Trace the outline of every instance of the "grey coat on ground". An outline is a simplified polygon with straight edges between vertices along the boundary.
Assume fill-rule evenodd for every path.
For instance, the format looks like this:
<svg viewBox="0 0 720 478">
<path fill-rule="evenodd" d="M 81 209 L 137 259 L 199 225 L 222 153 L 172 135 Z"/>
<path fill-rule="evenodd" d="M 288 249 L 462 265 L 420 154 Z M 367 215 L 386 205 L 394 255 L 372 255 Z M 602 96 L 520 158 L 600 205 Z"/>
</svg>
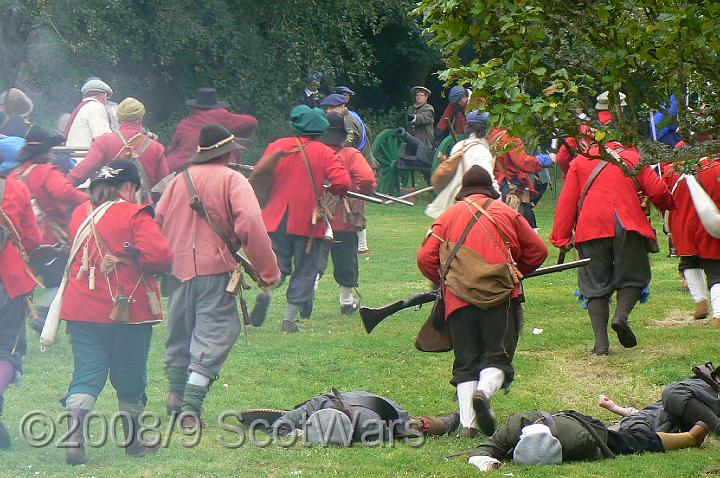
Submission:
<svg viewBox="0 0 720 478">
<path fill-rule="evenodd" d="M 676 432 L 689 430 L 694 424 L 684 418 L 685 409 L 690 398 L 694 398 L 703 403 L 718 416 L 720 416 L 720 398 L 714 390 L 702 380 L 696 377 L 667 385 L 662 394 L 662 399 L 652 403 L 637 412 L 625 417 L 620 423 L 620 429 L 631 427 L 639 420 L 647 420 L 652 422 L 656 431 L 661 432 Z"/>
<path fill-rule="evenodd" d="M 358 404 L 362 398 L 371 397 L 378 397 L 388 402 L 397 413 L 398 417 L 393 433 L 396 436 L 405 435 L 410 421 L 410 415 L 401 406 L 389 398 L 363 391 L 342 392 L 342 397 L 345 403 L 351 406 L 354 415 L 352 419 L 353 427 L 352 442 L 371 441 L 380 440 L 380 433 L 382 433 L 382 441 L 388 441 L 390 437 L 390 431 L 386 423 L 379 414 L 372 410 Z M 272 433 L 282 436 L 290 433 L 295 429 L 303 429 L 304 425 L 311 415 L 318 410 L 330 408 L 340 410 L 333 393 L 327 393 L 311 399 L 285 414 L 279 419 L 275 421 L 271 427 Z"/>
</svg>

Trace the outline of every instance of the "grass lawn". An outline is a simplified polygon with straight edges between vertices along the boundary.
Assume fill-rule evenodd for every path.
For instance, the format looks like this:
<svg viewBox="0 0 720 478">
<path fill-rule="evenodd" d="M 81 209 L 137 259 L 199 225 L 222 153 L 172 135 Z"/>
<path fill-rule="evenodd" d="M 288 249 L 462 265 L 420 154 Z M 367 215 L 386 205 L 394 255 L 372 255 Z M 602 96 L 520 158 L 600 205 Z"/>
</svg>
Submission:
<svg viewBox="0 0 720 478">
<path fill-rule="evenodd" d="M 285 304 L 283 290 L 275 295 L 267 325 L 250 331 L 249 345 L 241 336 L 205 402 L 205 415 L 209 425 L 197 446 L 188 449 L 180 443 L 187 438 L 174 434 L 168 447 L 144 459 L 127 458 L 118 447 L 88 448 L 89 465 L 73 468 L 64 465 L 64 451 L 51 445 L 36 449 L 20 440 L 18 426 L 24 413 L 35 410 L 57 416 L 72 373 L 72 353 L 63 331 L 56 346 L 41 353 L 34 333 L 28 329 L 29 345 L 22 386 L 7 391 L 4 420 L 15 440 L 13 450 L 0 454 L 0 476 L 157 477 L 196 476 L 292 476 L 296 477 L 355 476 L 472 476 L 480 473 L 461 458 L 443 459 L 449 454 L 470 449 L 483 438 L 463 440 L 452 437 L 432 438 L 419 449 L 400 444 L 378 448 L 327 449 L 303 446 L 258 448 L 247 444 L 234 450 L 220 446 L 216 437 L 238 438 L 218 427 L 218 418 L 223 411 L 259 407 L 290 407 L 332 387 L 342 390 L 369 390 L 396 399 L 413 414 L 445 414 L 456 410 L 455 390 L 449 383 L 453 354 L 424 354 L 413 349 L 414 336 L 430 310 L 405 310 L 378 326 L 371 336 L 365 333 L 358 317 L 340 316 L 336 285 L 329 273 L 321 282 L 312 319 L 301 324 L 304 332 L 286 336 L 279 331 Z M 688 377 L 692 365 L 709 360 L 719 361 L 718 344 L 720 330 L 709 321 L 694 322 L 688 317 L 693 307 L 689 294 L 680 291 L 676 260 L 665 257 L 667 245 L 661 237 L 661 254 L 654 255 L 651 301 L 636 308 L 631 321 L 640 344 L 635 349 L 623 349 L 611 333 L 611 356 L 601 358 L 589 357 L 593 334 L 585 311 L 574 301 L 575 272 L 566 272 L 526 281 L 525 327 L 515 360 L 517 374 L 510 393 L 497 395 L 494 402 L 501 423 L 509 414 L 528 409 L 573 409 L 611 421 L 612 415 L 596 407 L 598 393 L 606 393 L 619 403 L 640 407 L 659 398 L 663 385 Z M 369 259 L 361 259 L 361 292 L 365 304 L 377 306 L 430 287 L 415 266 L 415 253 L 430 223 L 421 206 L 416 208 L 369 206 Z M 678 477 L 720 474 L 720 444 L 714 437 L 699 449 L 548 467 L 523 467 L 508 465 L 486 476 L 641 477 Z M 149 365 L 148 410 L 163 414 L 167 387 L 162 364 L 166 326 L 157 325 Z M 541 237 L 548 238 L 551 228 L 554 206 L 550 192 L 537 210 Z M 116 397 L 109 383 L 95 410 L 110 415 L 116 411 Z M 557 251 L 552 249 L 548 264 L 556 262 Z M 544 329 L 538 336 L 530 332 L 535 328 Z M 65 425 L 58 425 L 57 439 Z"/>
</svg>

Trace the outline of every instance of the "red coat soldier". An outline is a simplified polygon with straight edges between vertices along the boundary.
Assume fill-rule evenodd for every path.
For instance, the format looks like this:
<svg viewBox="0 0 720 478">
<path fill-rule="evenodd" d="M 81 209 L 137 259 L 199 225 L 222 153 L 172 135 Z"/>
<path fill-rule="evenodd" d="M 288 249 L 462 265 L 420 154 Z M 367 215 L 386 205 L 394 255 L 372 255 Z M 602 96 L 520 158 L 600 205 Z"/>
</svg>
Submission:
<svg viewBox="0 0 720 478">
<path fill-rule="evenodd" d="M 182 120 L 178 125 L 172 140 L 167 149 L 167 166 L 170 172 L 181 171 L 187 167 L 191 158 L 196 152 L 201 129 L 208 124 L 221 124 L 238 138 L 250 138 L 257 129 L 257 120 L 250 115 L 232 113 L 227 110 L 228 104 L 217 99 L 217 91 L 213 88 L 199 88 L 195 99 L 186 100 L 186 104 L 191 107 L 192 111 L 190 116 Z M 241 162 L 240 151 L 235 151 L 235 162 Z"/>
<path fill-rule="evenodd" d="M 150 203 L 149 189 L 169 174 L 164 155 L 164 148 L 161 143 L 151 138 L 147 132 L 143 131 L 142 122 L 145 112 L 145 106 L 135 98 L 128 97 L 118 105 L 117 116 L 120 123 L 119 131 L 105 134 L 94 140 L 84 160 L 77 165 L 67 177 L 75 184 L 80 184 L 90 177 L 102 167 L 117 159 L 130 159 L 134 160 L 140 171 L 142 185 L 140 189 L 143 203 Z"/>
<path fill-rule="evenodd" d="M 353 295 L 353 288 L 358 288 L 359 270 L 357 253 L 358 245 L 358 237 L 357 232 L 365 227 L 364 200 L 333 196 L 333 201 L 336 205 L 333 211 L 332 229 L 334 240 L 330 243 L 325 242 L 325 249 L 321 258 L 320 275 L 324 273 L 328 258 L 328 253 L 332 256 L 334 277 L 340 288 L 340 309 L 343 314 L 351 314 L 358 308 L 358 301 Z M 352 182 L 351 190 L 370 195 L 378 188 L 374 172 L 362 153 L 354 147 L 342 147 L 347 134 L 342 114 L 330 111 L 327 115 L 329 126 L 327 133 L 320 139 L 324 143 L 336 150 L 341 163 L 349 174 Z"/>
<path fill-rule="evenodd" d="M 19 377 L 22 371 L 22 360 L 27 349 L 25 334 L 25 320 L 27 299 L 37 282 L 29 266 L 27 255 L 38 247 L 41 241 L 41 233 L 31 206 L 31 197 L 27 188 L 23 183 L 11 178 L 0 177 L 0 265 L 0 331 L 0 451 L 10 447 L 10 437 L 1 419 L 3 412 L 4 394 L 10 382 Z"/>
<path fill-rule="evenodd" d="M 256 168 L 263 168 L 266 161 L 279 151 L 289 154 L 276 166 L 270 197 L 263 209 L 263 218 L 271 239 L 283 277 L 291 276 L 287 291 L 288 304 L 282 330 L 291 333 L 299 331 L 296 322 L 301 307 L 305 306 L 305 316 L 309 316 L 315 280 L 319 270 L 322 239 L 328 227 L 328 219 L 319 206 L 324 194 L 324 183 L 329 182 L 329 192 L 342 197 L 351 186 L 350 177 L 333 150 L 316 139 L 328 129 L 328 122 L 322 110 L 301 105 L 291 111 L 291 127 L 298 135 L 279 139 L 269 145 Z M 251 323 L 256 326 L 263 323 L 271 297 L 270 293 L 263 293 L 258 296 L 251 315 Z"/>
<path fill-rule="evenodd" d="M 49 324 L 56 323 L 56 310 L 60 319 L 67 321 L 74 359 L 75 369 L 64 403 L 68 411 L 69 445 L 66 451 L 66 462 L 72 465 L 85 464 L 84 433 L 88 414 L 92 411 L 109 375 L 117 394 L 126 443 L 125 454 L 139 458 L 155 449 L 142 443 L 140 418 L 146 405 L 147 361 L 152 335 L 152 325 L 161 321 L 163 317 L 159 286 L 154 274 L 168 270 L 172 261 L 171 251 L 153 218 L 149 207 L 134 203 L 141 182 L 138 168 L 131 161 L 119 159 L 101 168 L 90 184 L 90 200 L 76 208 L 71 221 L 72 244 L 69 269 L 48 316 L 44 337 Z"/>
<path fill-rule="evenodd" d="M 586 298 L 595 336 L 594 354 L 603 355 L 608 353 L 607 325 L 609 320 L 609 301 L 613 293 L 617 290 L 617 304 L 612 324 L 623 347 L 635 347 L 637 340 L 628 323 L 628 316 L 650 282 L 651 273 L 648 255 L 649 245 L 656 240 L 656 235 L 643 208 L 639 195 L 645 195 L 659 209 L 666 210 L 674 208 L 672 196 L 658 175 L 645 166 L 636 177 L 637 184 L 617 165 L 595 159 L 600 156 L 599 145 L 593 144 L 586 155 L 579 155 L 571 163 L 563 190 L 560 195 L 552 233 L 550 239 L 555 246 L 565 249 L 575 246 L 579 251 L 581 258 L 592 258 L 591 264 L 578 272 L 580 293 Z M 605 145 L 631 170 L 640 162 L 640 154 L 635 148 L 625 148 L 614 141 Z M 578 212 L 578 203 L 582 198 L 582 205 Z"/>
<path fill-rule="evenodd" d="M 713 316 L 717 325 L 720 325 L 720 240 L 713 237 L 707 232 L 699 218 L 687 185 L 687 177 L 675 171 L 672 165 L 667 165 L 663 177 L 674 198 L 676 208 L 667 214 L 667 222 L 674 245 L 680 258 L 679 269 L 686 279 L 689 290 L 696 305 L 694 318 L 702 319 L 708 316 L 707 288 L 710 288 Z M 700 171 L 695 178 L 715 204 L 720 204 L 720 185 L 718 181 L 720 174 L 720 159 L 716 157 L 703 159 L 700 164 Z"/>
<path fill-rule="evenodd" d="M 26 184 L 33 199 L 33 205 L 43 234 L 42 245 L 52 246 L 45 249 L 51 253 L 46 256 L 37 255 L 31 262 L 34 269 L 41 275 L 46 290 L 44 295 L 35 302 L 36 313 L 31 325 L 36 331 L 41 331 L 48 309 L 61 282 L 67 259 L 67 252 L 50 247 L 59 245 L 68 246 L 71 241 L 69 226 L 71 214 L 75 207 L 87 199 L 87 194 L 78 190 L 67 178 L 59 167 L 51 163 L 53 159 L 49 152 L 52 147 L 61 144 L 65 139 L 61 136 L 50 136 L 48 132 L 34 125 L 29 131 L 26 144 L 17 157 L 21 164 L 13 171 L 12 176 Z"/>
<path fill-rule="evenodd" d="M 445 305 L 445 316 L 453 346 L 455 358 L 451 383 L 457 387 L 462 436 L 473 437 L 479 428 L 489 437 L 495 430 L 495 417 L 489 401 L 502 385 L 508 386 L 515 376 L 512 361 L 520 331 L 522 316 L 522 291 L 518 280 L 508 299 L 492 307 L 481 308 L 462 299 L 441 281 L 439 270 L 448 263 L 441 263 L 440 250 L 446 244 L 456 244 L 469 226 L 469 232 L 462 246 L 471 249 L 490 264 L 511 264 L 522 274 L 534 271 L 543 263 L 548 253 L 547 246 L 519 213 L 498 199 L 499 195 L 492 185 L 490 174 L 482 167 L 474 164 L 464 176 L 461 190 L 455 198 L 459 201 L 437 218 L 417 255 L 419 270 L 435 284 L 441 284 Z M 484 209 L 493 220 L 481 213 L 480 208 Z"/>
</svg>

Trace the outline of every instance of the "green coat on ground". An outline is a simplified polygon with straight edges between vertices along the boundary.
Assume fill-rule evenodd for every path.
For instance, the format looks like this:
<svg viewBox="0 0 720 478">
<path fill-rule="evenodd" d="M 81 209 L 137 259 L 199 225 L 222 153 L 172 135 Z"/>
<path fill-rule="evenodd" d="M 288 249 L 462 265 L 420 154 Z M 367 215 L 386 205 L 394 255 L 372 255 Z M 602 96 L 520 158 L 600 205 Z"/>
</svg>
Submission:
<svg viewBox="0 0 720 478">
<path fill-rule="evenodd" d="M 603 458 L 603 454 L 596 440 L 585 427 L 576 419 L 568 416 L 560 415 L 554 417 L 557 428 L 557 437 L 562 447 L 562 461 L 590 461 Z M 502 427 L 497 429 L 493 435 L 487 441 L 472 452 L 469 456 L 490 456 L 499 460 L 512 458 L 514 448 L 519 441 L 522 430 L 525 426 L 531 425 L 543 417 L 539 411 L 527 411 L 511 416 Z M 593 426 L 602 441 L 607 441 L 607 429 Z"/>
<path fill-rule="evenodd" d="M 418 107 L 414 105 L 409 106 L 407 111 L 409 115 L 415 115 L 414 121 L 409 121 L 409 133 L 424 144 L 431 148 L 432 148 L 434 137 L 434 132 L 433 128 L 434 124 L 434 107 L 427 103 Z"/>
</svg>

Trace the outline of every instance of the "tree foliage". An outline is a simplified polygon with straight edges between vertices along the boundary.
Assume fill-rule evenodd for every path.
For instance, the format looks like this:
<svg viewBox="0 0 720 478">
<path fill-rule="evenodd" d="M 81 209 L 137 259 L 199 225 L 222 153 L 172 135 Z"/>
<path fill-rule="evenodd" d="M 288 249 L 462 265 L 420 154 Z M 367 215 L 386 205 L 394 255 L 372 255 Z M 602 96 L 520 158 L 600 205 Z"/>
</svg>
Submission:
<svg viewBox="0 0 720 478">
<path fill-rule="evenodd" d="M 598 139 L 605 141 L 612 139 L 640 147 L 644 162 L 682 159 L 720 148 L 714 142 L 676 154 L 657 145 L 648 145 L 648 111 L 653 110 L 666 111 L 671 93 L 684 100 L 691 93 L 705 105 L 701 115 L 693 114 L 682 99 L 677 122 L 683 132 L 715 133 L 720 123 L 720 100 L 715 94 L 720 86 L 717 65 L 720 48 L 720 3 L 670 0 L 487 0 L 480 2 L 466 0 L 422 0 L 417 10 L 434 42 L 440 47 L 448 67 L 440 76 L 448 82 L 467 82 L 479 96 L 487 98 L 491 122 L 509 129 L 510 133 L 525 138 L 531 147 L 555 135 L 579 135 L 579 122 L 575 110 L 592 111 L 597 93 L 606 90 L 610 91 L 610 108 L 616 120 L 611 127 L 601 129 Z M 461 62 L 462 52 L 470 47 L 477 53 L 470 62 Z M 620 110 L 619 92 L 627 94 L 625 113 Z"/>
<path fill-rule="evenodd" d="M 64 58 L 65 69 L 47 69 L 47 62 L 22 57 L 24 51 L 15 52 L 16 62 L 7 69 L 20 70 L 24 60 L 30 70 L 26 78 L 38 91 L 47 93 L 48 102 L 56 101 L 66 111 L 78 101 L 63 88 L 56 93 L 51 86 L 69 77 L 76 88 L 90 75 L 100 76 L 113 86 L 119 98 L 132 95 L 146 102 L 155 122 L 164 121 L 173 126 L 185 112 L 182 100 L 193 96 L 197 87 L 213 85 L 235 109 L 258 115 L 262 126 L 284 124 L 290 107 L 300 101 L 304 77 L 311 71 L 321 71 L 325 76 L 325 89 L 340 82 L 356 86 L 375 87 L 384 72 L 378 70 L 378 57 L 385 58 L 396 44 L 376 44 L 375 40 L 382 32 L 402 33 L 402 45 L 418 64 L 439 58 L 421 37 L 417 18 L 407 16 L 414 5 L 408 0 L 369 0 L 362 2 L 347 0 L 280 0 L 272 2 L 257 2 L 253 0 L 207 0 L 200 2 L 188 0 L 9 0 L 8 5 L 0 5 L 0 35 L 6 25 L 7 13 L 13 13 L 20 21 L 22 35 L 17 35 L 16 43 L 28 39 L 34 29 L 42 30 L 46 44 L 48 35 L 54 38 L 53 55 Z M 0 80 L 0 86 L 12 86 L 16 83 L 9 76 Z"/>
</svg>

